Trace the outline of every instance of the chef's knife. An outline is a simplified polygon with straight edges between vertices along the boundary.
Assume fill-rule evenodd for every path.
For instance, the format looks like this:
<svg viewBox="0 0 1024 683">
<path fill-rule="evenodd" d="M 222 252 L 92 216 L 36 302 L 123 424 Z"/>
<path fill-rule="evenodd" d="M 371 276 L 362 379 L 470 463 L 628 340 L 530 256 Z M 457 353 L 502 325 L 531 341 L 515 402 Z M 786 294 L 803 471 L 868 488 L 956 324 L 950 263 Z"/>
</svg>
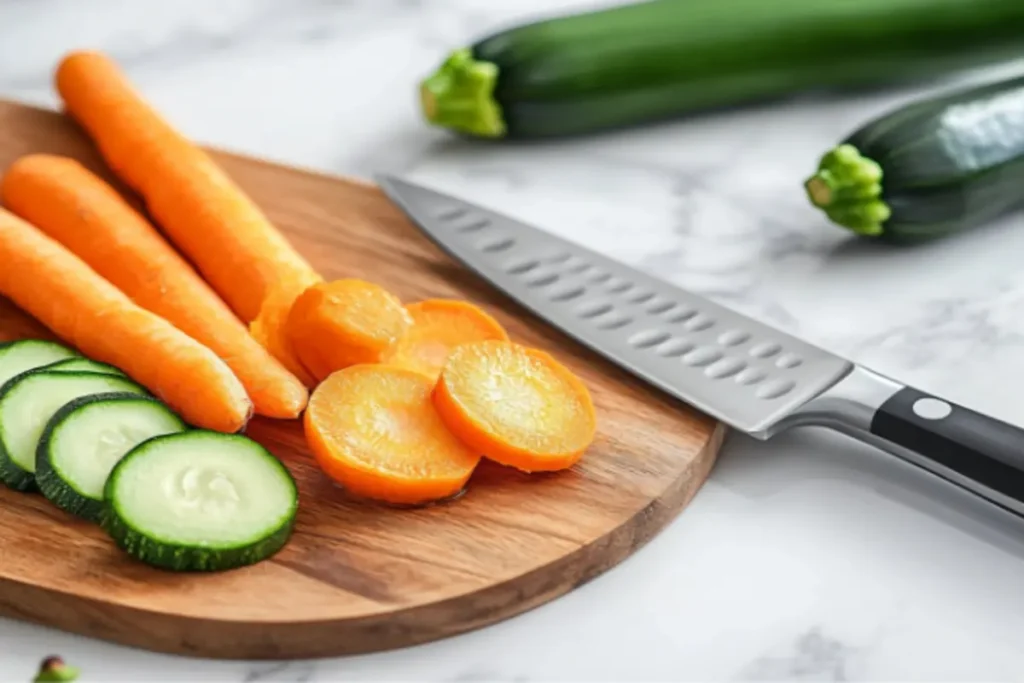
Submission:
<svg viewBox="0 0 1024 683">
<path fill-rule="evenodd" d="M 385 176 L 378 179 L 385 192 L 439 247 L 550 324 L 647 382 L 738 430 L 762 440 L 793 426 L 816 425 L 835 429 L 883 449 L 1018 514 L 1024 516 L 1024 430 L 901 383 L 729 309 L 587 249 L 499 213 L 395 177 Z"/>
</svg>

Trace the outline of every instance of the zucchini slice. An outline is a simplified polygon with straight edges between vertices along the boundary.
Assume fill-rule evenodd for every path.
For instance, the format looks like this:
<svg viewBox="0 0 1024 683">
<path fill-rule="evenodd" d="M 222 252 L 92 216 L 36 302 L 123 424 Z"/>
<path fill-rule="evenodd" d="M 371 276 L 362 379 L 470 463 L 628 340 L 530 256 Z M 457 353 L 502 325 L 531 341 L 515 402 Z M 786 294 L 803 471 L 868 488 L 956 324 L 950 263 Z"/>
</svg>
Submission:
<svg viewBox="0 0 1024 683">
<path fill-rule="evenodd" d="M 203 430 L 193 430 L 152 438 L 129 452 L 112 470 L 105 487 L 106 504 L 102 524 L 115 543 L 127 553 L 146 564 L 175 571 L 220 571 L 248 565 L 268 558 L 282 548 L 291 536 L 298 507 L 298 490 L 289 470 L 261 445 L 246 437 Z"/>
<path fill-rule="evenodd" d="M 46 366 L 46 371 L 65 372 L 92 372 L 102 374 L 121 376 L 126 376 L 124 372 L 114 366 L 86 358 L 82 357 L 80 358 L 72 358 L 65 360 Z"/>
<path fill-rule="evenodd" d="M 85 396 L 72 400 L 57 411 L 47 424 L 37 447 L 35 477 L 37 486 L 46 498 L 65 511 L 93 522 L 100 522 L 104 505 L 103 496 L 105 483 L 112 469 L 123 456 L 143 441 L 158 436 L 185 431 L 188 426 L 165 405 L 153 398 L 132 393 L 104 393 Z"/>
<path fill-rule="evenodd" d="M 0 386 L 17 376 L 27 371 L 39 368 L 69 359 L 81 358 L 80 354 L 73 350 L 57 343 L 43 340 L 20 340 L 0 345 Z"/>
<path fill-rule="evenodd" d="M 0 479 L 11 488 L 24 491 L 33 488 L 37 446 L 47 424 L 59 409 L 74 399 L 91 394 L 127 392 L 146 395 L 145 389 L 126 378 L 86 372 L 66 373 L 39 370 L 25 373 L 7 383 L 0 394 Z"/>
</svg>

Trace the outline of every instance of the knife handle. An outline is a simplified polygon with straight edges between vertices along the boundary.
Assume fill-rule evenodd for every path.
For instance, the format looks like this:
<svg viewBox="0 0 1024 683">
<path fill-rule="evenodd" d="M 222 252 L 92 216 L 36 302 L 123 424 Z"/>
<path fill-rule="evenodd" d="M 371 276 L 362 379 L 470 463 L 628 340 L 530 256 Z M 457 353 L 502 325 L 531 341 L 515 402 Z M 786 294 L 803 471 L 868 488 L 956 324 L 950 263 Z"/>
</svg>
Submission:
<svg viewBox="0 0 1024 683">
<path fill-rule="evenodd" d="M 903 387 L 878 407 L 870 423 L 870 432 L 875 436 L 913 454 L 913 461 L 952 481 L 1020 514 L 1024 514 L 1024 430 L 910 387 Z"/>
<path fill-rule="evenodd" d="M 932 473 L 1024 518 L 1024 430 L 906 385 L 859 365 L 855 365 L 844 378 L 776 425 L 775 431 L 798 426 L 821 426 L 837 430 L 883 450 Z M 772 436 L 768 431 L 761 438 Z"/>
</svg>

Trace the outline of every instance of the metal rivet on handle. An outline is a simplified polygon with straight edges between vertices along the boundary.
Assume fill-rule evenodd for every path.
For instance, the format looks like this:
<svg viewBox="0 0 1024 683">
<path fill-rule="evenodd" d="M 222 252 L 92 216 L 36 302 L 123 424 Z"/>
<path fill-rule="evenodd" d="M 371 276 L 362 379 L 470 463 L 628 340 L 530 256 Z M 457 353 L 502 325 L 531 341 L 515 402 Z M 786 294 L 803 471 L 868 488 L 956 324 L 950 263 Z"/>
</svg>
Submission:
<svg viewBox="0 0 1024 683">
<path fill-rule="evenodd" d="M 950 415 L 952 411 L 952 406 L 948 403 L 939 399 L 933 398 L 921 398 L 916 401 L 912 407 L 913 412 L 919 417 L 930 420 L 937 420 L 942 419 Z"/>
</svg>

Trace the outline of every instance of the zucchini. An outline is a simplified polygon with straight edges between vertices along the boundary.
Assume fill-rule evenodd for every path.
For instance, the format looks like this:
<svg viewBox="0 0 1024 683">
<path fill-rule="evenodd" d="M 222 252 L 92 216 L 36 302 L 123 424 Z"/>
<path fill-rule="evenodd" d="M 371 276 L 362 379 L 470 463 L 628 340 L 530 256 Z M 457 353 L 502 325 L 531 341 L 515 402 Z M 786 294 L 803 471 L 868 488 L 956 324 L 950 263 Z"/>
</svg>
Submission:
<svg viewBox="0 0 1024 683">
<path fill-rule="evenodd" d="M 974 67 L 1024 53 L 1024 2 L 1013 0 L 657 0 L 543 19 L 501 30 L 453 53 L 419 85 L 423 115 L 432 124 L 474 137 L 527 139 L 580 134 L 638 124 L 707 109 L 751 102 L 812 90 L 861 88 L 947 74 L 952 69 Z"/>
<path fill-rule="evenodd" d="M 0 386 L 19 375 L 25 372 L 69 359 L 80 358 L 78 353 L 62 345 L 44 340 L 20 340 L 0 345 Z"/>
<path fill-rule="evenodd" d="M 259 444 L 246 437 L 201 430 L 194 430 L 156 437 L 141 443 L 116 464 L 105 485 L 105 509 L 101 523 L 116 544 L 131 556 L 150 565 L 176 571 L 218 571 L 248 565 L 270 557 L 285 545 L 293 530 L 298 504 L 297 485 L 286 467 Z"/>
<path fill-rule="evenodd" d="M 99 523 L 104 506 L 104 486 L 113 467 L 126 453 L 145 440 L 161 435 L 185 431 L 187 427 L 180 417 L 154 398 L 131 393 L 101 393 L 78 398 L 61 407 L 49 421 L 42 434 L 36 452 L 35 478 L 37 486 L 46 498 L 69 513 Z"/>
<path fill-rule="evenodd" d="M 46 367 L 47 371 L 64 372 L 93 372 L 103 374 L 122 376 L 126 376 L 124 372 L 114 366 L 82 357 L 80 358 L 72 358 L 54 363 Z"/>
<path fill-rule="evenodd" d="M 804 184 L 809 200 L 834 223 L 862 236 L 892 243 L 919 243 L 985 224 L 1021 206 L 1024 201 L 1024 76 L 958 89 L 906 104 L 867 122 L 822 156 L 816 171 Z"/>
<path fill-rule="evenodd" d="M 145 394 L 145 389 L 125 378 L 95 373 L 66 373 L 38 370 L 24 373 L 4 385 L 0 398 L 0 479 L 12 489 L 24 491 L 33 488 L 37 447 L 47 423 L 60 408 L 74 399 L 91 394 L 124 392 Z"/>
</svg>

